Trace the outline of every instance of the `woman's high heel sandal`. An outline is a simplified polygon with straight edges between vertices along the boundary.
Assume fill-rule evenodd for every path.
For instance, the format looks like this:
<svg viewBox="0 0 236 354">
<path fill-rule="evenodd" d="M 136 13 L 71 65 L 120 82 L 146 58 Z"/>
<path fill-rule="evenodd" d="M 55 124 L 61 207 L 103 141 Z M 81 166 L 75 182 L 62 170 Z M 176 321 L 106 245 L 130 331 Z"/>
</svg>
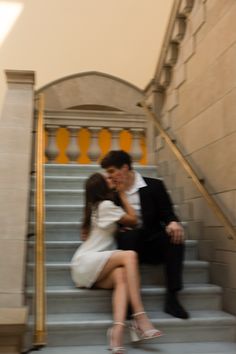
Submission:
<svg viewBox="0 0 236 354">
<path fill-rule="evenodd" d="M 113 346 L 113 342 L 112 338 L 113 332 L 113 327 L 112 327 L 108 329 L 107 334 L 108 341 L 109 345 L 109 350 L 111 350 L 112 354 L 124 354 L 125 352 L 125 348 L 123 347 L 117 347 Z M 117 321 L 112 324 L 114 325 L 120 325 L 125 327 L 125 324 L 123 322 L 119 322 Z"/>
<path fill-rule="evenodd" d="M 132 315 L 132 316 L 134 319 L 132 320 L 130 330 L 131 341 L 133 342 L 137 342 L 143 340 L 148 340 L 156 338 L 161 336 L 164 334 L 159 330 L 154 328 L 152 329 L 142 330 L 138 327 L 137 322 L 138 321 L 135 321 L 135 317 L 139 316 L 140 315 L 145 314 L 145 312 L 139 312 Z"/>
</svg>

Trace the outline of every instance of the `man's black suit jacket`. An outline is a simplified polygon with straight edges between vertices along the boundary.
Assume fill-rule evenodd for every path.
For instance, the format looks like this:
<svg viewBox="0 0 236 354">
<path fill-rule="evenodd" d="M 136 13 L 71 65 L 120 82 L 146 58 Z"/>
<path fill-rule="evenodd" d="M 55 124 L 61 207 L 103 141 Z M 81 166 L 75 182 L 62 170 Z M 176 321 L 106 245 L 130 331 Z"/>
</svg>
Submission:
<svg viewBox="0 0 236 354">
<path fill-rule="evenodd" d="M 171 200 L 162 181 L 161 180 L 147 177 L 143 177 L 143 178 L 147 185 L 139 189 L 140 200 L 141 206 L 141 210 L 143 226 L 144 230 L 148 232 L 149 235 L 158 231 L 164 230 L 166 225 L 167 225 L 172 221 L 179 221 L 178 217 L 174 213 Z"/>
</svg>

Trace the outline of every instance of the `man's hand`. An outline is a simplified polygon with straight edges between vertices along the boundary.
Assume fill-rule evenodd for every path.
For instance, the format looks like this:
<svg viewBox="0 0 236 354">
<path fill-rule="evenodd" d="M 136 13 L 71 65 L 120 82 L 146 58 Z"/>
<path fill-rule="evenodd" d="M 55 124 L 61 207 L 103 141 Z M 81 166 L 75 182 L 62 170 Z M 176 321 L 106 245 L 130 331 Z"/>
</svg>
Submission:
<svg viewBox="0 0 236 354">
<path fill-rule="evenodd" d="M 184 242 L 184 232 L 183 228 L 180 223 L 176 222 L 177 221 L 172 221 L 166 226 L 166 230 L 167 234 L 171 237 L 171 242 L 176 244 L 180 244 Z"/>
</svg>

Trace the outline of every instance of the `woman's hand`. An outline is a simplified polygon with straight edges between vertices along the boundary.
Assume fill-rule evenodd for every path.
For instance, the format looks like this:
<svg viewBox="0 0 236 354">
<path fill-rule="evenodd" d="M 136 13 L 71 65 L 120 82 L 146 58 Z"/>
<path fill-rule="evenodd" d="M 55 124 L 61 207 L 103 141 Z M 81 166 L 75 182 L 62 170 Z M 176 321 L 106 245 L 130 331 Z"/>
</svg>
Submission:
<svg viewBox="0 0 236 354">
<path fill-rule="evenodd" d="M 119 194 L 123 196 L 125 196 L 125 189 L 126 187 L 124 182 L 118 181 L 120 182 L 116 182 L 115 187 L 116 185 L 116 189 Z"/>
<path fill-rule="evenodd" d="M 80 237 L 82 241 L 86 241 L 88 237 L 88 231 L 82 228 L 81 231 L 81 237 Z"/>
</svg>

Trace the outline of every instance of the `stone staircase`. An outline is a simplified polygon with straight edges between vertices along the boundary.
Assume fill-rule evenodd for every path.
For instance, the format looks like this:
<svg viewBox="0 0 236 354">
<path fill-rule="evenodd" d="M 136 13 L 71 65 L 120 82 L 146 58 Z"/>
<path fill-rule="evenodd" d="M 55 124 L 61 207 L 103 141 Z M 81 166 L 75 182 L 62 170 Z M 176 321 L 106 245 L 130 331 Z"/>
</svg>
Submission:
<svg viewBox="0 0 236 354">
<path fill-rule="evenodd" d="M 75 250 L 81 243 L 79 236 L 80 222 L 83 206 L 83 184 L 88 175 L 98 170 L 99 166 L 91 165 L 46 165 L 45 187 L 46 191 L 46 258 L 47 280 L 47 316 L 48 346 L 40 350 L 44 354 L 59 354 L 63 353 L 74 354 L 98 354 L 106 352 L 106 330 L 112 324 L 111 307 L 111 292 L 104 290 L 76 289 L 71 280 L 69 268 L 69 263 Z M 140 344 L 133 347 L 127 343 L 127 353 L 192 354 L 236 354 L 236 317 L 222 311 L 221 304 L 222 291 L 220 287 L 210 284 L 208 280 L 209 263 L 198 260 L 197 241 L 189 239 L 186 243 L 186 252 L 184 274 L 185 287 L 180 296 L 182 302 L 190 313 L 191 317 L 188 321 L 174 318 L 164 313 L 162 309 L 165 292 L 162 267 L 141 266 L 142 291 L 145 307 L 154 323 L 159 328 L 164 331 L 165 335 L 151 344 Z M 31 314 L 34 294 L 33 285 L 34 257 L 34 239 L 32 236 L 29 240 L 28 251 L 27 296 Z M 156 168 L 152 166 L 140 167 L 136 168 L 145 176 L 156 176 Z M 33 215 L 34 209 L 32 206 L 31 229 L 33 226 Z M 30 318 L 29 328 L 32 327 L 33 318 Z M 128 332 L 126 341 L 129 343 Z M 188 223 L 184 222 L 186 229 Z"/>
</svg>

